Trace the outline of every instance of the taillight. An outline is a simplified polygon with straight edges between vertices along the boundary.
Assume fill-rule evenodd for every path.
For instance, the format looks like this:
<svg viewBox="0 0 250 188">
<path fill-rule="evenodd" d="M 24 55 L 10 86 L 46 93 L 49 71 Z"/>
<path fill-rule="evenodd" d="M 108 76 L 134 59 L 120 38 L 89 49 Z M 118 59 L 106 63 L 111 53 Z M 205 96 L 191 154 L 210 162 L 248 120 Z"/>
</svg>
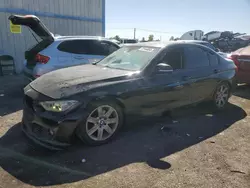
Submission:
<svg viewBox="0 0 250 188">
<path fill-rule="evenodd" d="M 42 54 L 37 54 L 35 60 L 36 58 L 36 62 L 38 62 L 42 64 L 46 64 L 50 59 L 48 56 L 40 55 Z"/>
<path fill-rule="evenodd" d="M 226 58 L 233 60 L 234 64 L 235 62 L 236 68 L 236 70 L 237 72 L 240 65 L 240 62 L 238 60 L 238 55 L 231 55 Z"/>
<path fill-rule="evenodd" d="M 36 75 L 33 77 L 37 78 L 41 76 L 42 75 Z"/>
<path fill-rule="evenodd" d="M 233 60 L 236 66 L 238 67 L 240 64 L 240 62 L 238 60 L 238 55 L 232 55 L 228 57 L 229 59 Z"/>
</svg>

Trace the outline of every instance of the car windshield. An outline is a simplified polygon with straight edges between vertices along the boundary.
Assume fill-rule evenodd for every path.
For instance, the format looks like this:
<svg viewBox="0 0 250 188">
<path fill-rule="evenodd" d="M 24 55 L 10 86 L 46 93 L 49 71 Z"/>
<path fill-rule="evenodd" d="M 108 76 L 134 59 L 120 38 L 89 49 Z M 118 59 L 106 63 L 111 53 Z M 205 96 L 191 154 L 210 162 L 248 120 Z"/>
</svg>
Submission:
<svg viewBox="0 0 250 188">
<path fill-rule="evenodd" d="M 103 66 L 111 68 L 118 69 L 133 71 L 138 71 L 144 68 L 155 56 L 158 52 L 159 52 L 160 48 L 154 47 L 131 46 L 125 46 L 115 52 L 104 59 L 97 63 L 97 65 Z"/>
</svg>

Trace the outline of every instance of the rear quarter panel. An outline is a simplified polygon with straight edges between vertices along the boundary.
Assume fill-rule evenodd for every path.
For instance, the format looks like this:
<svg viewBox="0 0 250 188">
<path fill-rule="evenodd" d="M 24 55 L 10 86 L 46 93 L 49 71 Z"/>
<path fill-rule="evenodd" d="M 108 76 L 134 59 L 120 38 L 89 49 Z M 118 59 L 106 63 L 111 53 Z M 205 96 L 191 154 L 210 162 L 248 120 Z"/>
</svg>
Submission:
<svg viewBox="0 0 250 188">
<path fill-rule="evenodd" d="M 220 58 L 220 63 L 218 68 L 219 68 L 218 78 L 218 82 L 221 82 L 226 81 L 230 84 L 231 88 L 234 84 L 234 80 L 236 75 L 236 68 L 237 68 L 232 60 L 227 59 L 223 58 Z"/>
</svg>

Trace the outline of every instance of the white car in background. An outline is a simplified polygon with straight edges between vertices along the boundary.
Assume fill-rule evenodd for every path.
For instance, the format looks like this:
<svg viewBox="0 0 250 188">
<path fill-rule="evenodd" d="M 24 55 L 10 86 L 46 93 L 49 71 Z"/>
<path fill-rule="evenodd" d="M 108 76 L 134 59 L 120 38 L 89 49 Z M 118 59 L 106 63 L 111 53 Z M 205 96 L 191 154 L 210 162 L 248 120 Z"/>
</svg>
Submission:
<svg viewBox="0 0 250 188">
<path fill-rule="evenodd" d="M 38 43 L 34 46 L 25 52 L 24 73 L 27 83 L 41 76 L 46 73 L 59 69 L 79 65 L 93 63 L 98 61 L 120 48 L 120 46 L 111 40 L 100 37 L 92 36 L 56 36 L 52 34 L 40 20 L 38 17 L 32 15 L 24 16 L 15 15 L 11 15 L 9 18 L 13 24 L 23 25 L 28 27 L 39 37 L 39 41 L 33 33 L 33 35 L 36 39 Z"/>
</svg>

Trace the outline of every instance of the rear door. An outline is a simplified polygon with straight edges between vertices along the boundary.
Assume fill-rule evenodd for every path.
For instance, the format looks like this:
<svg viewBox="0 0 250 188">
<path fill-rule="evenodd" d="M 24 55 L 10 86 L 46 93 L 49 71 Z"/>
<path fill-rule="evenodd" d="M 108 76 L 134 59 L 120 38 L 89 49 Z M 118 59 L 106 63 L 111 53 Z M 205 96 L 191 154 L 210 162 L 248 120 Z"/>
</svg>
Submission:
<svg viewBox="0 0 250 188">
<path fill-rule="evenodd" d="M 216 72 L 214 68 L 210 66 L 209 56 L 208 55 L 206 50 L 201 47 L 192 45 L 189 46 L 184 49 L 185 53 L 184 59 L 185 57 L 184 65 L 185 69 L 190 76 L 185 79 L 191 80 L 190 81 L 192 89 L 191 93 L 192 99 L 192 103 L 198 102 L 210 96 L 216 85 L 216 80 L 214 76 Z"/>
<path fill-rule="evenodd" d="M 73 63 L 77 65 L 84 64 L 92 63 L 96 62 L 105 57 L 103 54 L 98 54 L 96 53 L 97 49 L 95 47 L 95 40 L 76 40 L 75 43 L 75 49 L 76 49 L 74 53 L 72 53 L 72 55 Z"/>
</svg>

